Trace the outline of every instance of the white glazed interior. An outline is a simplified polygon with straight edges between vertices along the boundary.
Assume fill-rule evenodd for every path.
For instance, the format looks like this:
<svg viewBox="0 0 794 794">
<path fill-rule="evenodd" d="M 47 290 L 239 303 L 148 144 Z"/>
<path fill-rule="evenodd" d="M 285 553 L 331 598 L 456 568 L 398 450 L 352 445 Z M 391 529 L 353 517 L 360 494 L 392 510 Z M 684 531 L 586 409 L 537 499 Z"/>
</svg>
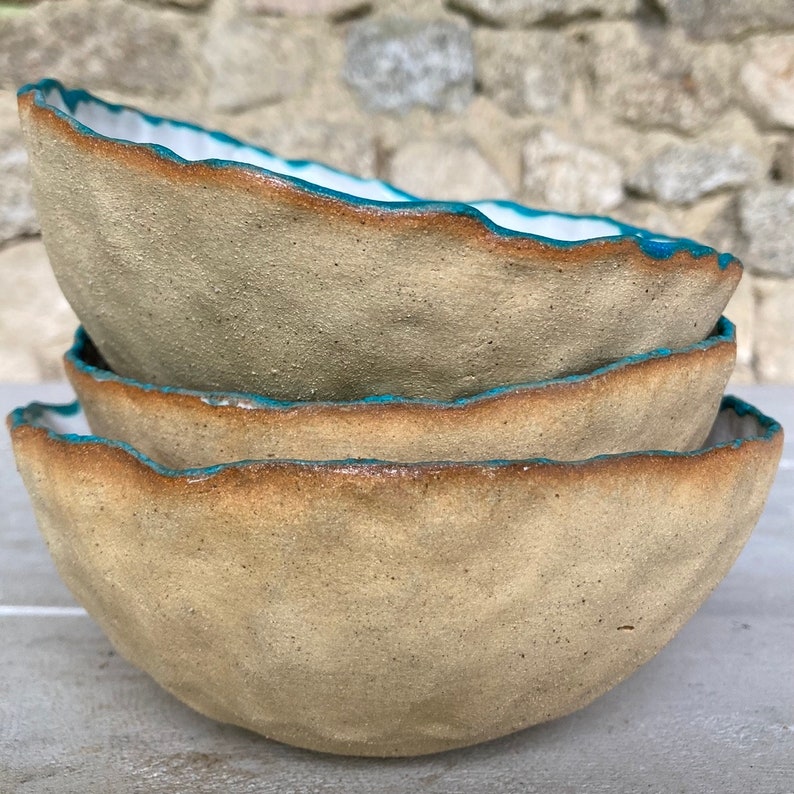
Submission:
<svg viewBox="0 0 794 794">
<path fill-rule="evenodd" d="M 416 199 L 376 179 L 362 179 L 313 162 L 291 162 L 244 144 L 222 140 L 205 131 L 165 120 L 151 121 L 133 109 L 112 109 L 100 102 L 79 101 L 73 111 L 67 107 L 59 90 L 53 87 L 44 94 L 46 102 L 100 135 L 130 142 L 163 146 L 187 161 L 216 159 L 254 165 L 276 173 L 306 181 L 318 186 L 360 198 L 388 202 L 404 202 Z M 573 241 L 626 234 L 625 229 L 605 219 L 567 216 L 554 213 L 528 214 L 505 204 L 492 201 L 477 201 L 469 204 L 499 226 L 508 230 L 564 241 Z M 654 235 L 654 239 L 668 239 Z"/>
</svg>

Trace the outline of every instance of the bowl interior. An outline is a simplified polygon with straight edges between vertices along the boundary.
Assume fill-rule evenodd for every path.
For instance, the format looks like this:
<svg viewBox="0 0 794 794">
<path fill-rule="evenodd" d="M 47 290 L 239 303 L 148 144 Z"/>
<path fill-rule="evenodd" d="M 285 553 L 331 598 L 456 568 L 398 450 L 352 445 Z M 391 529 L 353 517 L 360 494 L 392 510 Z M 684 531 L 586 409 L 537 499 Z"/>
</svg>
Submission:
<svg viewBox="0 0 794 794">
<path fill-rule="evenodd" d="M 95 134 L 112 139 L 153 146 L 169 152 L 186 161 L 202 161 L 211 160 L 252 166 L 354 199 L 388 203 L 418 202 L 422 200 L 380 180 L 359 178 L 316 162 L 301 160 L 286 160 L 266 150 L 237 140 L 223 133 L 209 131 L 188 123 L 148 115 L 132 108 L 109 104 L 84 91 L 64 89 L 57 81 L 46 81 L 41 85 L 44 102 Z M 464 204 L 485 216 L 492 224 L 508 231 L 562 241 L 575 241 L 630 234 L 661 242 L 674 242 L 672 238 L 620 223 L 611 219 L 593 216 L 581 216 L 532 210 L 509 201 L 483 200 Z M 438 202 L 452 206 L 453 202 Z"/>
</svg>

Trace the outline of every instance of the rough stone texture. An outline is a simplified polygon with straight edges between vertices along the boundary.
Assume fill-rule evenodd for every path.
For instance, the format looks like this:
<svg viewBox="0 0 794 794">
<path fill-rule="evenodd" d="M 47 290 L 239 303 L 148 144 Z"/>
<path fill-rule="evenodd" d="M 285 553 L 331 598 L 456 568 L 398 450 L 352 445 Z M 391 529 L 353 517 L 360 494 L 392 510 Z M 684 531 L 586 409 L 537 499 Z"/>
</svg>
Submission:
<svg viewBox="0 0 794 794">
<path fill-rule="evenodd" d="M 150 9 L 117 0 L 46 0 L 25 13 L 0 19 L 0 87 L 13 89 L 44 76 L 56 76 L 64 82 L 92 88 L 111 88 L 134 93 L 151 93 L 170 96 L 189 90 L 197 75 L 186 41 L 184 15 Z"/>
<path fill-rule="evenodd" d="M 737 340 L 737 351 L 735 368 L 730 380 L 735 383 L 751 383 L 755 380 L 754 365 L 754 345 L 755 311 L 754 278 L 749 272 L 745 272 L 739 284 L 724 313 L 736 326 Z"/>
<path fill-rule="evenodd" d="M 70 344 L 78 322 L 58 286 L 52 273 L 46 253 L 40 239 L 6 247 L 0 250 L 0 381 L 30 382 L 63 378 L 61 357 Z"/>
<path fill-rule="evenodd" d="M 34 208 L 29 174 L 27 153 L 18 130 L 5 130 L 0 126 L 0 243 L 18 236 L 38 233 L 39 227 Z"/>
<path fill-rule="evenodd" d="M 615 23 L 595 27 L 589 32 L 593 45 L 592 59 L 597 101 L 617 118 L 644 128 L 655 126 L 666 127 L 689 133 L 699 132 L 709 126 L 726 107 L 730 97 L 733 71 L 730 49 L 722 44 L 694 46 L 680 31 L 642 33 L 638 27 L 630 23 Z"/>
<path fill-rule="evenodd" d="M 529 139 L 524 148 L 524 187 L 530 202 L 568 212 L 603 212 L 618 206 L 623 198 L 621 167 L 615 160 L 600 152 L 561 138 L 549 130 L 541 130 Z"/>
<path fill-rule="evenodd" d="M 760 163 L 748 152 L 737 144 L 722 148 L 704 144 L 684 144 L 669 146 L 647 160 L 643 166 L 629 181 L 630 186 L 641 194 L 654 197 L 661 201 L 674 204 L 689 204 L 707 194 L 728 188 L 744 186 L 754 178 L 760 176 Z"/>
<path fill-rule="evenodd" d="M 438 110 L 460 111 L 470 102 L 473 93 L 474 61 L 471 36 L 467 27 L 447 20 L 423 21 L 394 16 L 359 22 L 351 26 L 347 40 L 347 55 L 343 78 L 357 91 L 363 104 L 370 110 L 404 112 L 416 105 L 422 105 Z"/>
<path fill-rule="evenodd" d="M 776 186 L 745 191 L 740 198 L 739 211 L 741 230 L 747 240 L 747 252 L 745 256 L 745 265 L 754 272 L 794 278 L 794 235 L 791 231 L 794 227 L 794 186 Z"/>
<path fill-rule="evenodd" d="M 372 4 L 369 0 L 242 0 L 242 7 L 246 12 L 286 16 L 317 16 L 321 15 L 338 18 L 361 13 L 371 8 Z"/>
<path fill-rule="evenodd" d="M 0 243 L 37 232 L 18 134 L 14 89 L 45 74 L 96 92 L 110 101 L 134 104 L 154 114 L 186 119 L 251 140 L 286 157 L 315 159 L 362 176 L 401 180 L 428 195 L 510 195 L 532 203 L 597 213 L 607 187 L 611 215 L 668 234 L 681 234 L 738 254 L 753 271 L 794 278 L 794 224 L 782 196 L 794 185 L 794 7 L 790 0 L 451 0 L 18 0 L 0 5 Z M 579 173 L 582 161 L 569 150 L 544 161 L 542 186 L 525 187 L 524 148 L 546 127 L 566 143 L 614 158 L 628 179 L 629 194 L 616 206 L 617 189 Z M 403 168 L 401 159 L 426 151 L 439 153 L 422 173 Z M 18 370 L 31 370 L 29 353 L 15 352 Z"/>
<path fill-rule="evenodd" d="M 750 103 L 766 123 L 794 129 L 794 35 L 773 37 L 762 37 L 752 41 L 750 57 L 741 69 L 740 78 Z M 790 5 L 794 10 L 794 2 Z"/>
<path fill-rule="evenodd" d="M 638 0 L 448 0 L 448 5 L 452 8 L 468 14 L 479 20 L 483 20 L 496 25 L 515 26 L 526 26 L 538 23 L 556 23 L 582 17 L 616 17 L 629 15 L 635 11 L 639 5 Z"/>
<path fill-rule="evenodd" d="M 406 191 L 422 198 L 468 201 L 486 198 L 509 198 L 509 190 L 504 181 L 493 167 L 471 142 L 450 143 L 441 141 L 419 141 L 408 144 L 395 153 L 391 163 L 390 176 L 392 183 Z"/>
<path fill-rule="evenodd" d="M 203 48 L 203 54 L 209 68 L 209 103 L 211 108 L 218 111 L 237 112 L 250 107 L 280 100 L 295 94 L 307 85 L 312 62 L 306 57 L 307 39 L 304 33 L 279 21 L 250 19 L 241 17 L 222 21 L 212 28 Z"/>
<path fill-rule="evenodd" d="M 764 0 L 760 3 L 755 0 L 657 0 L 672 24 L 683 27 L 690 36 L 704 38 L 735 37 L 758 31 L 774 31 L 780 28 L 794 27 L 794 4 L 789 0 Z"/>
<path fill-rule="evenodd" d="M 318 119 L 299 120 L 268 128 L 252 128 L 245 138 L 287 159 L 309 159 L 318 161 L 361 177 L 374 177 L 376 173 L 376 153 L 375 142 L 370 130 L 359 128 L 353 125 L 334 125 Z"/>
<path fill-rule="evenodd" d="M 502 32 L 481 28 L 475 34 L 476 76 L 483 93 L 493 98 L 514 115 L 524 113 L 549 114 L 561 108 L 567 101 L 570 89 L 569 61 L 567 43 L 563 37 L 547 31 L 512 31 Z"/>
<path fill-rule="evenodd" d="M 756 373 L 760 382 L 771 383 L 794 383 L 794 324 L 794 280 L 786 279 L 756 278 L 754 282 L 756 303 L 755 332 Z"/>
</svg>

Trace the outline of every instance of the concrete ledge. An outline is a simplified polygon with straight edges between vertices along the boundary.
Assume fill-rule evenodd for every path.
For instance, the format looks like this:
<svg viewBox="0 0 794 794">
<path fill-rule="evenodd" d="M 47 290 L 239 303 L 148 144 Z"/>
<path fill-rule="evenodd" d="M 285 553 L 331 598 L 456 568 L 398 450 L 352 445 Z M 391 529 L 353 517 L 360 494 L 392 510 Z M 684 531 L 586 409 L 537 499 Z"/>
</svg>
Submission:
<svg viewBox="0 0 794 794">
<path fill-rule="evenodd" d="M 744 794 L 786 794 L 794 791 L 794 586 L 794 442 L 787 442 L 781 469 L 762 520 L 733 570 L 677 638 L 639 672 L 589 707 L 569 717 L 480 746 L 419 759 L 383 761 L 322 756 L 276 744 L 239 729 L 214 723 L 192 712 L 115 654 L 97 626 L 77 607 L 57 577 L 36 528 L 27 497 L 14 470 L 6 433 L 0 437 L 0 634 L 0 792 L 211 792 L 305 792 L 358 794 L 412 792 L 435 794 L 521 794 L 652 792 Z M 794 429 L 794 388 L 742 387 L 740 393 Z M 0 408 L 5 412 L 32 399 L 64 401 L 71 397 L 67 385 L 0 386 Z"/>
</svg>

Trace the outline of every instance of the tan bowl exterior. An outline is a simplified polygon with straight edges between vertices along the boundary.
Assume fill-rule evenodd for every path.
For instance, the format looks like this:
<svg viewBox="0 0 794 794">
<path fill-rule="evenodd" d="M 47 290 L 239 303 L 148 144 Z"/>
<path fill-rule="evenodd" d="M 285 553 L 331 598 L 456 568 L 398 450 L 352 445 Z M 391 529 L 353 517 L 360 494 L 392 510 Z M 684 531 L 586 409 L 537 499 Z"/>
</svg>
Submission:
<svg viewBox="0 0 794 794">
<path fill-rule="evenodd" d="M 523 459 L 535 457 L 574 460 L 637 449 L 692 450 L 703 445 L 716 415 L 722 394 L 735 362 L 735 337 L 731 323 L 722 320 L 719 336 L 686 350 L 621 362 L 602 372 L 574 380 L 531 385 L 458 405 L 396 402 L 344 404 L 310 403 L 289 407 L 276 407 L 238 396 L 156 389 L 117 378 L 105 369 L 85 366 L 97 358 L 91 340 L 78 341 L 65 358 L 65 371 L 76 392 L 94 434 L 124 441 L 158 462 L 176 468 L 195 467 L 248 459 L 336 460 L 358 458 L 404 461 Z"/>
<path fill-rule="evenodd" d="M 433 206 L 365 204 L 299 188 L 295 183 L 250 167 L 178 162 L 146 147 L 80 132 L 63 116 L 35 103 L 33 89 L 20 94 L 19 105 L 44 241 L 61 288 L 114 372 L 144 382 L 206 390 L 245 391 L 288 400 L 346 400 L 379 393 L 450 399 L 500 386 L 587 372 L 621 358 L 659 348 L 681 348 L 703 339 L 718 319 L 741 277 L 741 265 L 734 259 L 721 268 L 716 252 L 696 256 L 683 249 L 662 260 L 644 253 L 637 237 L 623 236 L 561 246 L 531 236 L 496 233 L 476 217 Z"/>
<path fill-rule="evenodd" d="M 571 463 L 531 462 L 502 465 L 253 463 L 180 473 L 156 470 L 125 449 L 94 439 L 71 441 L 29 424 L 12 426 L 13 450 L 43 533 L 62 578 L 123 656 L 152 675 L 163 687 L 203 714 L 293 745 L 335 753 L 377 756 L 425 754 L 484 741 L 577 710 L 619 682 L 664 647 L 726 573 L 759 517 L 782 450 L 782 431 L 686 455 L 638 454 Z M 719 441 L 765 432 L 756 419 L 726 410 L 718 418 Z"/>
</svg>

